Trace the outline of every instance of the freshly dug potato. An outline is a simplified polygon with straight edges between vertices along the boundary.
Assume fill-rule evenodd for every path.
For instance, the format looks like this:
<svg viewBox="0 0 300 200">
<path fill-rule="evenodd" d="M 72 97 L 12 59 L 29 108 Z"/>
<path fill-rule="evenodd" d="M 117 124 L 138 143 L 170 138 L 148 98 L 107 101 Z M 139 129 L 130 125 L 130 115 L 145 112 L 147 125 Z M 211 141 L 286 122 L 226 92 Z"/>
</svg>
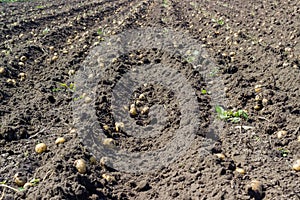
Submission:
<svg viewBox="0 0 300 200">
<path fill-rule="evenodd" d="M 79 173 L 83 174 L 86 173 L 87 167 L 86 169 L 86 164 L 85 160 L 81 159 L 79 159 L 75 161 L 74 164 Z"/>
<path fill-rule="evenodd" d="M 40 154 L 46 151 L 47 149 L 47 147 L 45 143 L 40 143 L 35 146 L 35 151 Z"/>
</svg>

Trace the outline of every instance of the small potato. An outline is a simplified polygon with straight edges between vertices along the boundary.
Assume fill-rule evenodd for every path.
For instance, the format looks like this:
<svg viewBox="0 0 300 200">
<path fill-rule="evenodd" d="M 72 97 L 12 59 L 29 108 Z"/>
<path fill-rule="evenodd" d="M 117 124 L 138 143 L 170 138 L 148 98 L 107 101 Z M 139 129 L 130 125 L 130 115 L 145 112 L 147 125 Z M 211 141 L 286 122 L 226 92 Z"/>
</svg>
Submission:
<svg viewBox="0 0 300 200">
<path fill-rule="evenodd" d="M 26 183 L 25 183 L 23 187 L 24 189 L 28 189 L 28 188 L 33 186 L 33 184 L 29 182 L 28 182 Z"/>
<path fill-rule="evenodd" d="M 46 151 L 47 149 L 47 147 L 45 143 L 40 143 L 36 145 L 35 150 L 38 154 L 40 154 Z"/>
<path fill-rule="evenodd" d="M 247 172 L 242 168 L 236 168 L 236 170 L 235 171 L 241 174 L 245 174 Z"/>
<path fill-rule="evenodd" d="M 87 103 L 93 102 L 92 101 L 92 99 L 91 98 L 87 96 L 86 98 L 85 96 L 84 102 Z"/>
<path fill-rule="evenodd" d="M 292 166 L 295 171 L 300 171 L 300 159 L 299 159 L 295 161 L 293 165 L 294 166 Z"/>
<path fill-rule="evenodd" d="M 108 182 L 112 182 L 117 181 L 114 179 L 116 178 L 112 176 L 107 174 L 103 174 L 102 177 Z"/>
<path fill-rule="evenodd" d="M 300 134 L 298 137 L 298 142 L 300 142 Z"/>
<path fill-rule="evenodd" d="M 68 71 L 68 75 L 71 76 L 75 74 L 75 70 L 72 70 L 72 69 Z"/>
<path fill-rule="evenodd" d="M 4 74 L 5 72 L 5 68 L 4 67 L 0 67 L 0 74 Z"/>
<path fill-rule="evenodd" d="M 111 138 L 105 138 L 103 141 L 103 145 L 105 145 L 109 146 L 114 145 L 114 140 Z"/>
<path fill-rule="evenodd" d="M 148 114 L 149 112 L 149 107 L 147 106 L 143 107 L 141 110 L 141 114 Z"/>
<path fill-rule="evenodd" d="M 50 59 L 53 61 L 54 61 L 58 60 L 58 56 L 56 55 L 55 55 Z"/>
<path fill-rule="evenodd" d="M 260 93 L 262 90 L 262 85 L 255 85 L 255 89 L 254 87 L 256 93 Z"/>
<path fill-rule="evenodd" d="M 116 122 L 115 124 L 115 128 L 117 132 L 121 131 L 124 127 L 124 123 L 120 122 Z"/>
<path fill-rule="evenodd" d="M 64 143 L 66 141 L 64 137 L 58 137 L 55 142 L 56 145 Z"/>
<path fill-rule="evenodd" d="M 130 107 L 130 108 L 129 112 L 131 116 L 136 116 L 138 114 L 137 111 L 137 110 L 134 104 L 133 103 Z"/>
<path fill-rule="evenodd" d="M 225 155 L 221 153 L 216 153 L 218 154 L 215 154 L 219 159 L 224 160 L 225 159 Z"/>
<path fill-rule="evenodd" d="M 262 106 L 257 104 L 257 105 L 254 106 L 254 109 L 258 111 L 261 110 Z"/>
<path fill-rule="evenodd" d="M 145 100 L 146 98 L 145 93 L 144 95 L 143 93 L 139 95 L 139 100 Z"/>
<path fill-rule="evenodd" d="M 277 138 L 280 139 L 286 136 L 287 135 L 287 131 L 281 130 L 282 131 L 278 131 L 277 134 Z"/>
<path fill-rule="evenodd" d="M 13 179 L 17 186 L 22 187 L 23 187 L 26 182 L 27 181 L 25 176 L 20 173 L 17 173 L 15 174 Z"/>
<path fill-rule="evenodd" d="M 74 164 L 79 173 L 83 174 L 86 173 L 87 168 L 86 170 L 86 164 L 85 160 L 81 159 L 79 159 L 75 161 Z"/>
<path fill-rule="evenodd" d="M 96 157 L 92 156 L 91 156 L 89 160 L 92 165 L 94 165 L 98 162 L 97 161 Z"/>
</svg>

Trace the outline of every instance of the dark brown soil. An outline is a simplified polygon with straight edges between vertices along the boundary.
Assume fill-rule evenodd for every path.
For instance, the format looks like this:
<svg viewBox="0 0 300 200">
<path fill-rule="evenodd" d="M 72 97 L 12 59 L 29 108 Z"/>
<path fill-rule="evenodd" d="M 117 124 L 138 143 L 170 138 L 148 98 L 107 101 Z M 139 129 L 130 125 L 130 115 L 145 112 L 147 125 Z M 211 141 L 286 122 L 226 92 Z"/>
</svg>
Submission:
<svg viewBox="0 0 300 200">
<path fill-rule="evenodd" d="M 300 199 L 299 172 L 292 169 L 292 165 L 300 156 L 300 72 L 300 1 L 215 1 L 211 0 L 185 1 L 175 0 L 155 1 L 151 0 L 87 1 L 71 0 L 61 1 L 55 0 L 14 3 L 0 3 L 0 67 L 5 69 L 0 75 L 0 183 L 0 199 L 279 199 Z M 117 148 L 126 149 L 130 152 L 147 152 L 162 148 L 169 142 L 179 128 L 184 115 L 176 98 L 176 93 L 169 88 L 156 84 L 140 85 L 129 98 L 128 107 L 143 93 L 148 97 L 140 105 L 150 107 L 150 112 L 132 117 L 138 127 L 151 125 L 151 110 L 156 106 L 166 106 L 167 118 L 160 134 L 142 138 L 131 134 L 131 129 L 116 131 L 111 101 L 113 88 L 125 73 L 141 65 L 151 66 L 158 63 L 176 70 L 185 76 L 195 91 L 199 113 L 199 131 L 195 131 L 194 139 L 189 149 L 173 162 L 150 172 L 132 173 L 104 166 L 100 161 L 101 157 L 93 152 L 93 143 L 83 136 L 85 128 L 79 127 L 74 114 L 74 103 L 82 101 L 69 86 L 94 48 L 106 42 L 115 35 L 121 34 L 133 29 L 139 29 L 147 27 L 172 30 L 176 33 L 183 33 L 199 43 L 208 53 L 210 62 L 215 63 L 214 82 L 209 82 L 186 58 L 153 48 L 138 49 L 116 58 L 98 81 L 95 107 L 98 124 L 102 127 L 106 137 L 113 138 Z M 215 104 L 220 104 L 229 110 L 245 109 L 248 113 L 250 118 L 239 123 L 228 122 L 222 123 L 214 109 Z M 39 179 L 37 184 L 24 190 L 16 185 L 13 178 L 16 173 L 21 173 L 26 180 Z M 87 164 L 87 173 L 79 174 L 73 163 L 78 159 L 84 159 Z M 213 142 L 208 136 L 210 125 L 218 121 L 222 126 L 221 131 L 217 131 Z M 35 145 L 41 142 L 47 143 L 47 151 L 41 154 L 35 153 Z M 252 190 L 250 182 L 257 179 L 262 185 L 262 190 Z M 66 143 L 54 145 L 57 137 L 65 137 Z M 277 138 L 277 132 L 282 130 L 287 131 L 287 135 L 282 138 Z M 246 174 L 238 174 L 237 168 L 245 168 Z M 226 159 L 219 159 L 215 153 L 223 153 Z M 102 175 L 110 175 L 115 180 L 109 181 Z M 261 84 L 261 91 L 257 94 L 254 88 Z M 225 94 L 225 98 L 216 95 L 220 91 Z M 205 88 L 211 93 L 205 94 L 201 90 Z M 256 101 L 257 95 L 266 101 Z M 90 160 L 96 155 L 96 163 Z M 23 79 L 20 73 L 26 73 Z M 257 104 L 261 109 L 254 109 Z M 236 127 L 243 125 L 246 129 Z"/>
</svg>

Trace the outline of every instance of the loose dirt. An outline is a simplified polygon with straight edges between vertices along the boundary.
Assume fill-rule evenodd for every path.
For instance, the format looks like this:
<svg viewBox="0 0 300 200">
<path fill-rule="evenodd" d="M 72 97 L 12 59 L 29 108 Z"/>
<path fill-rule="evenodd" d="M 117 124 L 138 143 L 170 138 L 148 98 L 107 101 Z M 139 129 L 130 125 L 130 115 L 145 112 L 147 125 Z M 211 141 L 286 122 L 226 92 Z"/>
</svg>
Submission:
<svg viewBox="0 0 300 200">
<path fill-rule="evenodd" d="M 55 0 L 14 3 L 0 3 L 0 97 L 0 182 L 0 199 L 279 199 L 300 199 L 299 172 L 292 169 L 293 162 L 300 158 L 299 142 L 300 128 L 300 2 L 296 1 L 214 1 L 210 0 L 192 1 L 167 0 L 163 1 L 153 0 L 88 1 L 70 0 L 62 1 Z M 202 147 L 206 140 L 205 134 L 195 134 L 195 139 L 187 152 L 174 162 L 154 172 L 138 174 L 122 172 L 103 166 L 99 157 L 95 160 L 89 148 L 81 141 L 73 120 L 72 103 L 74 99 L 72 85 L 75 73 L 79 70 L 91 49 L 112 36 L 130 30 L 145 27 L 165 28 L 187 33 L 207 50 L 209 57 L 217 66 L 215 74 L 224 84 L 225 106 L 227 110 L 246 110 L 250 118 L 239 123 L 225 122 L 215 142 L 204 151 Z M 115 145 L 133 152 L 147 152 L 164 146 L 178 127 L 181 114 L 176 101 L 176 95 L 166 88 L 156 85 L 142 85 L 132 95 L 128 107 L 143 93 L 149 98 L 140 104 L 150 108 L 156 105 L 167 105 L 167 110 L 170 115 L 160 136 L 146 139 L 135 138 L 115 130 L 115 122 L 112 116 L 110 107 L 111 89 L 125 72 L 142 63 L 151 64 L 159 62 L 166 65 L 173 62 L 173 67 L 189 78 L 195 91 L 200 111 L 200 127 L 203 131 L 217 115 L 210 103 L 210 94 L 203 94 L 202 89 L 210 89 L 190 63 L 180 57 L 176 60 L 158 49 L 146 50 L 141 49 L 116 59 L 107 72 L 107 80 L 99 83 L 99 90 L 95 106 L 100 125 L 109 127 L 103 128 L 106 135 L 116 141 Z M 13 182 L 16 173 L 27 181 L 39 179 L 38 183 L 27 189 L 20 188 Z M 74 161 L 83 158 L 87 165 L 87 172 L 81 175 L 74 166 Z M 133 117 L 139 125 L 145 126 L 151 122 L 146 113 Z M 47 151 L 40 154 L 35 153 L 35 145 L 41 142 L 47 144 Z M 56 145 L 55 140 L 59 137 L 64 137 L 66 142 Z M 287 131 L 286 136 L 279 138 L 276 133 L 281 130 Z M 236 168 L 244 168 L 245 174 L 237 173 Z M 225 154 L 225 159 L 218 158 L 217 153 Z M 258 84 L 261 91 L 254 92 Z M 262 185 L 254 185 L 255 180 Z"/>
</svg>

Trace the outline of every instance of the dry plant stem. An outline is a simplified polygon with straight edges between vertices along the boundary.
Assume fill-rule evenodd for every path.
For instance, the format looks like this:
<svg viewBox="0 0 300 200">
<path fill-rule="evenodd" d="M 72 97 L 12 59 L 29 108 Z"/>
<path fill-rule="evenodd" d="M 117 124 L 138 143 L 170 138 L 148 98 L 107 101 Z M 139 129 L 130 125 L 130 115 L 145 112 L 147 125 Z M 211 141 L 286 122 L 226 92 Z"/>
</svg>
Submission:
<svg viewBox="0 0 300 200">
<path fill-rule="evenodd" d="M 47 177 L 50 173 L 51 171 L 53 174 L 53 170 L 49 170 L 44 177 L 42 181 L 43 182 Z M 52 175 L 48 176 L 51 177 L 51 176 Z"/>
<path fill-rule="evenodd" d="M 5 187 L 2 192 L 2 194 L 0 198 L 0 200 L 2 200 L 4 198 L 6 189 Z"/>
<path fill-rule="evenodd" d="M 19 192 L 19 190 L 10 186 L 4 184 L 0 184 L 0 187 L 3 187 L 8 188 L 15 191 L 15 192 Z"/>
</svg>

